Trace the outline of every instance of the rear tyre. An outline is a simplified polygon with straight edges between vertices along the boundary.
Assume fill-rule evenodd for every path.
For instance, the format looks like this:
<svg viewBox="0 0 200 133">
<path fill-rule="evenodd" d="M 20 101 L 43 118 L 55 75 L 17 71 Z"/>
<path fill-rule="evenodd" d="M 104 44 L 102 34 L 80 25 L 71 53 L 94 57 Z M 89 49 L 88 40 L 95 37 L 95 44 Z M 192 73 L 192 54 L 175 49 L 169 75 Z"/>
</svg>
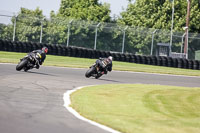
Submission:
<svg viewBox="0 0 200 133">
<path fill-rule="evenodd" d="M 92 77 L 91 76 L 94 72 L 95 71 L 95 67 L 92 67 L 86 72 L 85 77 L 90 78 L 88 77 Z"/>
<path fill-rule="evenodd" d="M 24 59 L 16 66 L 16 70 L 19 71 L 23 68 L 24 68 L 28 61 L 27 59 Z"/>
</svg>

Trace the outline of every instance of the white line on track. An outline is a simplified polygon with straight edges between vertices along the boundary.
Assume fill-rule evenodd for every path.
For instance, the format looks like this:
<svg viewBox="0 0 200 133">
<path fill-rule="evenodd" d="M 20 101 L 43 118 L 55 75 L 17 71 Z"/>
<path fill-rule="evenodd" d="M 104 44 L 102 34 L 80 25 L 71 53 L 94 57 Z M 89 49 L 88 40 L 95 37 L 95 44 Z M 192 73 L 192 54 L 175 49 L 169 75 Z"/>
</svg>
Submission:
<svg viewBox="0 0 200 133">
<path fill-rule="evenodd" d="M 85 87 L 89 87 L 87 86 L 81 86 L 83 87 L 79 87 L 72 90 L 68 90 L 65 94 L 64 92 L 63 98 L 64 100 L 64 104 L 63 106 L 67 108 L 70 113 L 71 113 L 76 117 L 81 120 L 85 121 L 89 123 L 105 130 L 112 133 L 120 133 L 120 132 L 113 129 L 104 125 L 102 125 L 86 118 L 85 118 L 82 116 L 71 107 L 70 106 L 71 103 L 70 98 L 70 94 L 76 91 Z M 89 86 L 93 86 L 95 85 L 91 85 Z"/>
<path fill-rule="evenodd" d="M 166 74 L 152 73 L 142 72 L 138 72 L 124 71 L 114 71 L 117 72 L 123 72 L 132 73 L 136 73 L 141 74 L 139 73 L 143 74 L 156 75 L 162 75 L 160 76 L 164 75 L 162 76 L 168 76 L 181 77 L 189 77 L 196 78 L 200 78 L 200 76 L 194 76 L 180 75 Z M 191 70 L 192 70 L 192 69 L 191 68 Z"/>
</svg>

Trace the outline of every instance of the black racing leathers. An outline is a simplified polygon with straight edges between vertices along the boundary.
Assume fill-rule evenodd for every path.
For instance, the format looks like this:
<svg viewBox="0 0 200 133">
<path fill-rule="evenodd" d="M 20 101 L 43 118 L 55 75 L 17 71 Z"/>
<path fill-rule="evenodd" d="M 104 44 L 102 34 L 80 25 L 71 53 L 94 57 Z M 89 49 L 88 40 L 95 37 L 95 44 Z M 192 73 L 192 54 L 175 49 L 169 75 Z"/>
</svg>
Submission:
<svg viewBox="0 0 200 133">
<path fill-rule="evenodd" d="M 38 69 L 40 64 L 41 65 L 42 65 L 46 57 L 46 53 L 44 51 L 40 50 L 35 50 L 31 52 L 31 53 L 35 54 L 39 64 L 36 64 L 36 68 Z"/>
<path fill-rule="evenodd" d="M 112 71 L 112 61 L 107 58 L 101 58 L 96 61 L 96 63 L 102 68 L 100 68 L 102 72 L 103 70 L 104 74 L 107 74 L 107 71 Z"/>
</svg>

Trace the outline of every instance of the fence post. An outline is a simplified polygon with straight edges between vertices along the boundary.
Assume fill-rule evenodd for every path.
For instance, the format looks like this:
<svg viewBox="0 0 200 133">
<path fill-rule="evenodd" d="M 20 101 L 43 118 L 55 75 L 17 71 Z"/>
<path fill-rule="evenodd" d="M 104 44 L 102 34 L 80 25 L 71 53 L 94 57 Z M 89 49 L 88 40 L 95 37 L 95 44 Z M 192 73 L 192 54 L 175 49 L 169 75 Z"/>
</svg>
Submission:
<svg viewBox="0 0 200 133">
<path fill-rule="evenodd" d="M 42 43 L 42 39 L 43 27 L 43 22 L 45 18 L 44 17 L 41 21 L 41 26 L 40 39 L 40 43 Z"/>
<path fill-rule="evenodd" d="M 15 41 L 15 37 L 16 27 L 16 21 L 17 17 L 15 16 L 13 17 L 15 17 L 13 30 L 13 41 Z"/>
<path fill-rule="evenodd" d="M 95 38 L 94 50 L 96 50 L 96 46 L 97 36 L 97 30 L 100 24 L 99 22 L 96 27 Z"/>
<path fill-rule="evenodd" d="M 73 19 L 69 22 L 68 27 L 68 33 L 67 44 L 67 48 L 69 46 L 69 42 L 70 32 L 70 26 L 73 20 Z"/>
<path fill-rule="evenodd" d="M 189 36 L 188 38 L 189 35 L 188 28 L 186 33 L 187 35 L 187 50 L 186 59 L 188 59 L 188 48 Z"/>
<path fill-rule="evenodd" d="M 127 25 L 124 29 L 123 37 L 122 48 L 122 53 L 124 53 L 124 49 L 125 37 L 125 31 L 126 31 L 128 27 Z"/>
<path fill-rule="evenodd" d="M 151 56 L 153 53 L 153 49 L 154 37 L 155 32 L 156 34 L 157 29 L 155 29 L 152 33 L 152 38 L 151 51 Z"/>
<path fill-rule="evenodd" d="M 174 15 L 174 0 L 172 2 L 172 20 L 171 27 L 171 31 L 170 44 L 169 50 L 170 52 L 169 51 L 171 57 L 172 48 L 171 50 L 172 45 L 173 33 L 173 29 Z"/>
<path fill-rule="evenodd" d="M 181 49 L 180 53 L 182 53 L 184 42 L 184 38 L 186 34 L 185 32 L 182 36 L 182 40 Z"/>
</svg>

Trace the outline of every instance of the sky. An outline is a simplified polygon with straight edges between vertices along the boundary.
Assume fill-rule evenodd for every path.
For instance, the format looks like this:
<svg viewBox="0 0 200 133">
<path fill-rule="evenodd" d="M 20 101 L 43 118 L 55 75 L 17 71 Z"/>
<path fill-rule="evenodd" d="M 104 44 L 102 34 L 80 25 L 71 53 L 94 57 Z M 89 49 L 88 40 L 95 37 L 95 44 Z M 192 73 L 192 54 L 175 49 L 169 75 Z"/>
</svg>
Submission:
<svg viewBox="0 0 200 133">
<path fill-rule="evenodd" d="M 59 9 L 61 0 L 0 0 L 0 14 L 13 15 L 15 12 L 15 14 L 19 12 L 21 7 L 23 7 L 28 9 L 35 10 L 38 6 L 42 11 L 43 9 L 43 15 L 46 15 L 44 16 L 49 17 L 50 13 L 52 10 L 56 12 L 57 13 Z M 113 17 L 114 14 L 118 16 L 123 9 L 125 10 L 128 4 L 128 1 L 126 0 L 100 0 L 98 1 L 103 3 L 105 2 L 110 4 L 111 13 L 111 17 Z"/>
</svg>

